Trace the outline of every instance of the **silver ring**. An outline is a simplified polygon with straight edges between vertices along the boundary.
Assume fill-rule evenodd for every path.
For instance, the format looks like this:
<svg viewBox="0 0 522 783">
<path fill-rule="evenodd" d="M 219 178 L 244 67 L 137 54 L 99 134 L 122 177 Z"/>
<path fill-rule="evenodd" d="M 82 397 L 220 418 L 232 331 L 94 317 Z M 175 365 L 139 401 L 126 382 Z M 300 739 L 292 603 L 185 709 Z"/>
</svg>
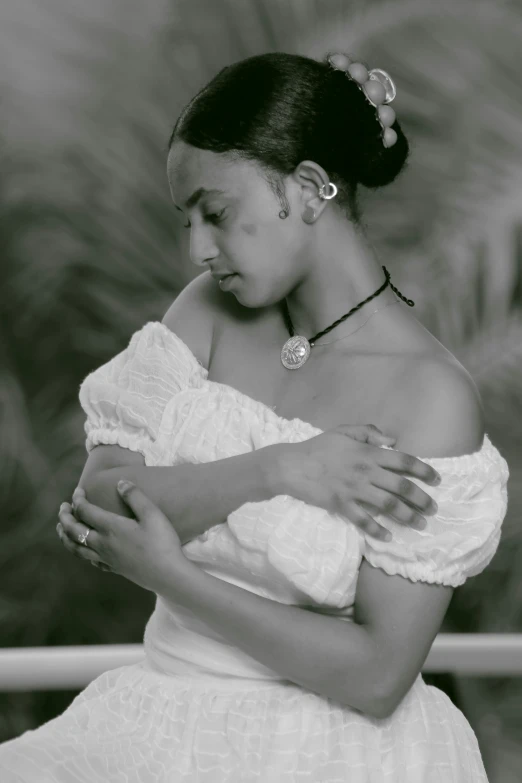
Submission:
<svg viewBox="0 0 522 783">
<path fill-rule="evenodd" d="M 322 199 L 326 199 L 328 200 L 334 198 L 337 194 L 338 190 L 336 185 L 329 181 L 328 185 L 330 191 L 330 185 L 333 191 L 333 192 L 327 196 L 325 192 L 326 188 L 325 184 L 322 185 L 319 190 L 319 197 Z"/>
<path fill-rule="evenodd" d="M 88 527 L 85 533 L 81 533 L 79 534 L 77 539 L 79 543 L 88 546 L 86 542 L 91 529 L 89 528 Z"/>
</svg>

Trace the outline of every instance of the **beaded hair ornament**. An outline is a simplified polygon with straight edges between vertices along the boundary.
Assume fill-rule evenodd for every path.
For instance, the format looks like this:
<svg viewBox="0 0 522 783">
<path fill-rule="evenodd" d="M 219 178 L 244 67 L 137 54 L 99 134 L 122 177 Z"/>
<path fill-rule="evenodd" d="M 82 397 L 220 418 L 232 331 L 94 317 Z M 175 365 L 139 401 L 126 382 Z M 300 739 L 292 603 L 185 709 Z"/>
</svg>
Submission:
<svg viewBox="0 0 522 783">
<path fill-rule="evenodd" d="M 394 145 L 397 140 L 397 134 L 391 127 L 395 121 L 396 115 L 392 107 L 387 105 L 393 101 L 396 95 L 396 87 L 388 73 L 380 69 L 373 69 L 369 71 L 362 63 L 352 61 L 347 55 L 340 53 L 330 55 L 326 58 L 328 63 L 333 69 L 345 72 L 346 76 L 354 81 L 362 92 L 369 103 L 377 109 L 378 118 L 383 130 L 383 145 L 388 148 Z"/>
</svg>

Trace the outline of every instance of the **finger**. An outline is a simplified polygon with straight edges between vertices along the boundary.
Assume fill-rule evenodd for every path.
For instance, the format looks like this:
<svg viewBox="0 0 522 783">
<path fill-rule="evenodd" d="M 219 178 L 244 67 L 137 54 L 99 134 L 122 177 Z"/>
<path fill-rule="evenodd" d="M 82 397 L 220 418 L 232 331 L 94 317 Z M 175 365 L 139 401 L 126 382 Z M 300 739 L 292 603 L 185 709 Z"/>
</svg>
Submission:
<svg viewBox="0 0 522 783">
<path fill-rule="evenodd" d="M 389 530 L 386 529 L 383 525 L 379 525 L 372 516 L 365 511 L 363 503 L 353 503 L 353 510 L 350 515 L 350 521 L 366 534 L 381 541 L 390 541 L 392 536 Z"/>
<path fill-rule="evenodd" d="M 103 571 L 111 571 L 111 569 L 107 564 L 100 560 L 96 560 L 92 559 L 94 560 L 90 560 L 91 565 L 94 566 Z"/>
<path fill-rule="evenodd" d="M 372 477 L 371 482 L 372 484 L 398 496 L 402 500 L 424 514 L 432 515 L 438 512 L 438 505 L 434 499 L 414 482 L 403 476 L 382 469 L 377 471 Z"/>
<path fill-rule="evenodd" d="M 374 424 L 360 425 L 347 425 L 340 425 L 334 429 L 345 435 L 360 442 L 381 446 L 382 445 L 391 445 L 396 442 L 396 438 L 386 435 L 378 428 Z"/>
<path fill-rule="evenodd" d="M 101 535 L 109 535 L 115 524 L 121 520 L 121 516 L 112 512 L 107 511 L 104 509 L 91 503 L 85 498 L 80 497 L 76 503 L 74 511 L 74 515 L 77 520 L 85 523 L 85 525 L 95 530 Z"/>
<path fill-rule="evenodd" d="M 417 529 L 424 529 L 426 526 L 426 520 L 419 512 L 408 505 L 396 495 L 369 484 L 365 489 L 364 498 L 360 498 L 362 503 L 373 511 L 386 516 L 392 517 L 398 522 L 403 525 Z"/>
<path fill-rule="evenodd" d="M 431 466 L 414 456 L 400 451 L 380 449 L 380 453 L 377 458 L 380 466 L 388 470 L 413 476 L 425 482 L 434 486 L 439 486 L 442 480 L 440 474 Z"/>
<path fill-rule="evenodd" d="M 388 446 L 392 446 L 396 443 L 397 439 L 395 437 L 386 435 L 379 431 L 374 432 L 374 431 L 369 430 L 367 442 L 371 445 L 379 446 L 379 447 L 384 445 Z"/>
<path fill-rule="evenodd" d="M 97 554 L 87 546 L 76 543 L 69 538 L 65 533 L 60 522 L 59 522 L 56 527 L 59 538 L 64 547 L 69 553 L 74 555 L 80 559 L 87 560 L 99 559 Z"/>
<path fill-rule="evenodd" d="M 73 513 L 75 512 L 77 503 L 81 500 L 86 498 L 85 491 L 81 487 L 77 486 L 73 492 L 72 497 L 72 501 Z"/>
<path fill-rule="evenodd" d="M 84 560 L 105 570 L 111 570 L 109 566 L 102 562 L 94 551 L 85 546 L 76 543 L 70 540 L 61 527 L 60 523 L 57 524 L 57 530 L 60 540 L 64 547 L 69 553 L 74 555 L 79 559 Z"/>
<path fill-rule="evenodd" d="M 384 444 L 389 445 L 396 442 L 396 438 L 384 434 L 379 428 L 372 424 L 362 425 L 365 438 L 364 438 L 367 443 L 380 446 Z"/>
<path fill-rule="evenodd" d="M 360 529 L 363 533 L 380 540 L 390 541 L 393 535 L 383 526 L 377 523 L 373 517 L 364 510 L 364 504 L 359 502 L 351 502 L 345 505 L 345 509 L 340 513 L 348 518 L 350 522 Z"/>
<path fill-rule="evenodd" d="M 100 544 L 100 535 L 92 528 L 87 527 L 83 522 L 78 522 L 72 513 L 67 510 L 68 504 L 63 504 L 60 508 L 59 518 L 63 531 L 70 541 L 85 548 L 85 544 L 81 544 L 79 540 L 79 536 L 84 534 L 89 531 L 87 542 L 87 546 L 97 552 Z"/>
<path fill-rule="evenodd" d="M 112 572 L 112 570 L 107 564 L 100 561 L 97 565 L 99 568 L 101 570 L 105 572 L 110 571 L 108 572 Z"/>
<path fill-rule="evenodd" d="M 137 521 L 139 522 L 156 515 L 164 516 L 163 512 L 159 509 L 157 505 L 153 503 L 141 489 L 128 480 L 120 480 L 117 485 L 118 491 L 124 501 L 133 511 Z"/>
</svg>

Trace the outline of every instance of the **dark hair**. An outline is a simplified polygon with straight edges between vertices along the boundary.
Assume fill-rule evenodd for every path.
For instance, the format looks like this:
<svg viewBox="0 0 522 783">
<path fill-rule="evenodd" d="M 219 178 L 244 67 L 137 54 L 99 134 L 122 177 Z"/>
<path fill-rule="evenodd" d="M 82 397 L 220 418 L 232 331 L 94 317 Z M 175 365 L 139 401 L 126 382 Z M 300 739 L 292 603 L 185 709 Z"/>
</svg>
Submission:
<svg viewBox="0 0 522 783">
<path fill-rule="evenodd" d="M 328 53 L 322 62 L 300 55 L 277 52 L 253 56 L 223 68 L 207 85 L 200 90 L 181 112 L 169 139 L 168 150 L 179 139 L 197 148 L 228 154 L 232 160 L 245 159 L 258 161 L 271 188 L 288 207 L 281 178 L 290 174 L 302 160 L 311 160 L 321 165 L 338 188 L 336 202 L 344 208 L 348 217 L 358 223 L 361 219 L 356 187 L 361 184 L 369 188 L 377 188 L 392 182 L 404 168 L 409 154 L 409 145 L 397 120 L 392 126 L 397 134 L 397 140 L 391 148 L 384 147 L 377 109 L 368 102 L 359 87 L 341 71 L 333 69 L 327 62 Z"/>
</svg>

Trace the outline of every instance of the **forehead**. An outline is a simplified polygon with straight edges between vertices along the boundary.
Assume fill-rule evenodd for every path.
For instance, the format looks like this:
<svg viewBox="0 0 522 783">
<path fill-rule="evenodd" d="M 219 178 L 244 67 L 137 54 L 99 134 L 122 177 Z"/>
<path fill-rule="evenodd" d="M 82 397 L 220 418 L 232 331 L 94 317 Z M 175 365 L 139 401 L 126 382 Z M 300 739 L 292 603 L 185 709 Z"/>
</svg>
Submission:
<svg viewBox="0 0 522 783">
<path fill-rule="evenodd" d="M 188 198 L 196 188 L 204 187 L 208 190 L 214 188 L 229 192 L 237 193 L 248 176 L 253 177 L 252 164 L 248 161 L 239 160 L 235 161 L 222 154 L 196 148 L 181 141 L 176 141 L 169 152 L 167 163 L 167 174 L 173 199 L 177 205 L 183 206 Z"/>
<path fill-rule="evenodd" d="M 223 178 L 230 178 L 231 174 L 230 169 L 235 165 L 221 155 L 196 148 L 182 142 L 176 142 L 170 150 L 167 161 L 167 172 L 171 188 L 182 189 L 190 185 L 197 186 L 213 186 L 219 181 L 223 182 Z"/>
</svg>

